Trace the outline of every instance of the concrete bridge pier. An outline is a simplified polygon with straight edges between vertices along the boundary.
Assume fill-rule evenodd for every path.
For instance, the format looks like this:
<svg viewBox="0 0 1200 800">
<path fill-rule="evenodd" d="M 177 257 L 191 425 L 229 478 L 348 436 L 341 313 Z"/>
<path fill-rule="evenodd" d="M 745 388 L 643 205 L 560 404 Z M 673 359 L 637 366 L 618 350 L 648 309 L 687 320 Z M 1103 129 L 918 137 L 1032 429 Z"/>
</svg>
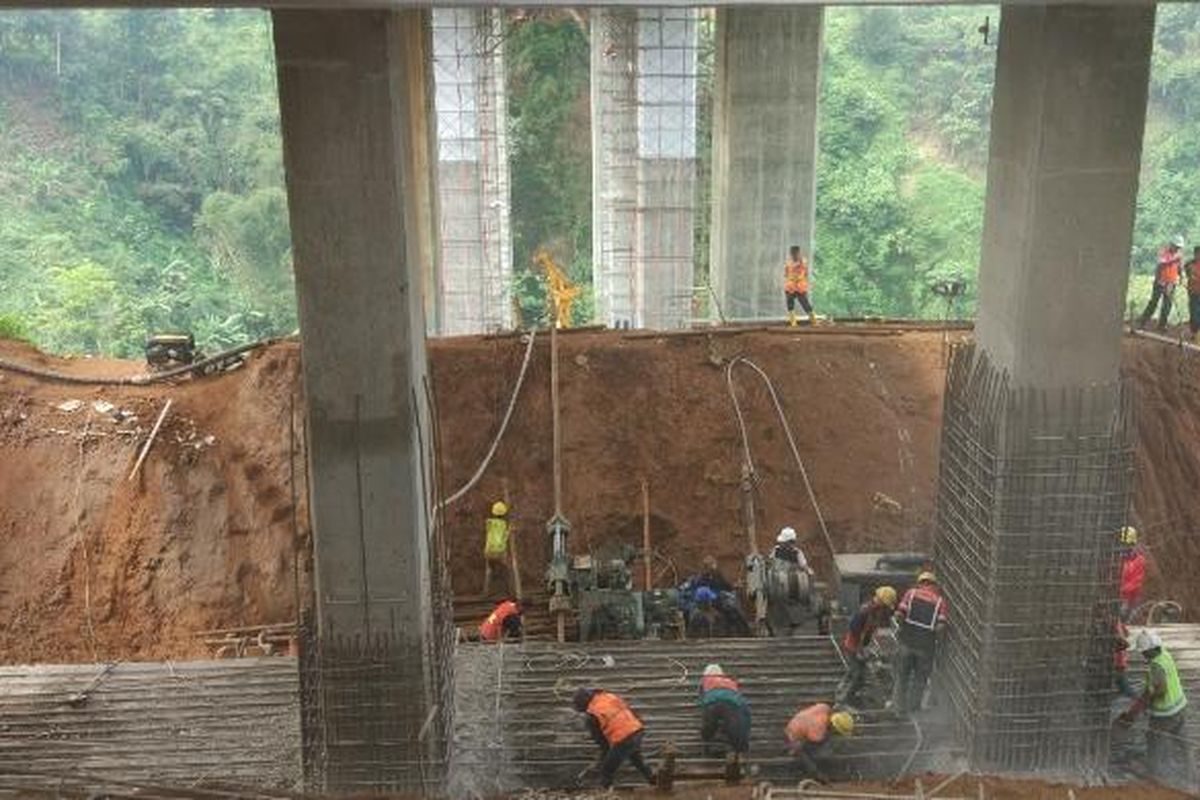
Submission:
<svg viewBox="0 0 1200 800">
<path fill-rule="evenodd" d="M 432 266 L 434 169 L 429 62 L 430 29 L 428 11 L 365 11 L 278 10 L 273 12 L 285 163 L 303 350 L 303 377 L 307 402 L 316 615 L 315 644 L 305 656 L 305 762 L 310 785 L 331 791 L 417 789 L 436 781 L 443 735 L 437 713 L 449 666 L 435 627 L 438 583 L 430 578 L 429 465 L 433 449 L 426 398 L 422 276 Z"/>
</svg>

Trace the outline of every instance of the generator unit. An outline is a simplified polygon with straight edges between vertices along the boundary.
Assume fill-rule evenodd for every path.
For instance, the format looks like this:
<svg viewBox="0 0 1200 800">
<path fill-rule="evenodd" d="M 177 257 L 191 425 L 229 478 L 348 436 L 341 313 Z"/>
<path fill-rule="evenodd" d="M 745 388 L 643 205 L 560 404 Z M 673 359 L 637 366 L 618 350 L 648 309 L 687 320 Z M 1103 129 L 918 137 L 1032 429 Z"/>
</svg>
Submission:
<svg viewBox="0 0 1200 800">
<path fill-rule="evenodd" d="M 840 612 L 847 615 L 853 614 L 861 604 L 870 598 L 878 587 L 886 585 L 892 586 L 900 596 L 915 583 L 917 575 L 930 564 L 929 556 L 922 553 L 847 553 L 836 555 L 834 561 L 838 583 L 838 603 Z"/>
</svg>

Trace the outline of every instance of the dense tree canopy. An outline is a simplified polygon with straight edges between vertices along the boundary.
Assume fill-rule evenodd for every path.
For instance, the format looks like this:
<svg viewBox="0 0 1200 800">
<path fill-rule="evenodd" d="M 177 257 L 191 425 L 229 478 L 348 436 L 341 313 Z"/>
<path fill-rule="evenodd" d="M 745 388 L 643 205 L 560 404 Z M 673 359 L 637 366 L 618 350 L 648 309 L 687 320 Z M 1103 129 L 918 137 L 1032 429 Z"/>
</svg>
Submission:
<svg viewBox="0 0 1200 800">
<path fill-rule="evenodd" d="M 133 355 L 148 331 L 189 328 L 207 349 L 296 328 L 296 318 L 269 17 L 258 11 L 80 11 L 0 13 L 0 335 L 24 335 L 52 350 Z M 982 220 L 997 8 L 879 8 L 827 10 L 820 130 L 815 291 L 822 309 L 833 314 L 917 316 L 972 313 Z M 537 247 L 550 247 L 580 283 L 588 284 L 591 270 L 591 211 L 587 33 L 578 15 L 546 13 L 513 17 L 504 41 L 506 49 L 516 293 L 529 322 L 540 316 L 542 287 L 528 267 Z M 1200 189 L 1200 127 L 1193 122 L 1200 96 L 1200 11 L 1191 4 L 1160 6 L 1131 274 L 1131 305 L 1145 296 L 1157 244 L 1178 234 L 1200 241 L 1200 207 L 1192 199 Z M 707 209 L 711 134 L 713 27 L 701 25 L 698 205 Z M 930 285 L 953 276 L 967 279 L 964 307 L 949 310 Z M 697 275 L 707 275 L 708 214 L 697 218 Z M 581 319 L 592 313 L 587 297 L 578 306 Z M 987 17 L 990 40 L 978 31 Z"/>
</svg>

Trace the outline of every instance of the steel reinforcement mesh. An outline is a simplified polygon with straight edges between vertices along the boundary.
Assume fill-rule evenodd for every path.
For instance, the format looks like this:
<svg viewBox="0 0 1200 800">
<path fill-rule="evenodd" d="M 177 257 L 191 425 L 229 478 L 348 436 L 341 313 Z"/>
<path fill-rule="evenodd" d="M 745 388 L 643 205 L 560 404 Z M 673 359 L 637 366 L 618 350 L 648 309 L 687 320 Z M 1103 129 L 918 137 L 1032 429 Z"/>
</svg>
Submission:
<svg viewBox="0 0 1200 800">
<path fill-rule="evenodd" d="M 1097 776 L 1106 771 L 1109 749 L 1113 633 L 1116 619 L 1117 533 L 1124 523 L 1133 470 L 1132 411 L 1128 395 L 1119 384 L 1050 392 L 1014 388 L 974 345 L 962 345 L 951 353 L 945 395 L 938 503 L 939 534 L 934 556 L 950 604 L 951 622 L 937 670 L 961 728 L 972 767 L 983 770 Z"/>
</svg>

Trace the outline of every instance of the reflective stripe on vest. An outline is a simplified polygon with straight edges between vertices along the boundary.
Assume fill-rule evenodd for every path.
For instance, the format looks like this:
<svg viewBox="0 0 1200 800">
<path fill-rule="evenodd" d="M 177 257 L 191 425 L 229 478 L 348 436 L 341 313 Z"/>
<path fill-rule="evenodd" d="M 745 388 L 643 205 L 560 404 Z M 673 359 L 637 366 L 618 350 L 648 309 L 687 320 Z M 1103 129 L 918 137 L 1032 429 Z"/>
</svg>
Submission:
<svg viewBox="0 0 1200 800">
<path fill-rule="evenodd" d="M 943 602 L 941 595 L 921 587 L 914 589 L 903 622 L 925 630 L 935 630 Z"/>
<path fill-rule="evenodd" d="M 1164 672 L 1165 682 L 1165 694 L 1151 702 L 1149 710 L 1150 715 L 1156 717 L 1170 717 L 1183 710 L 1188 703 L 1182 687 L 1173 657 L 1165 650 L 1160 650 L 1159 654 L 1150 663 L 1157 666 Z M 1148 683 L 1150 678 L 1148 674 Z"/>
<path fill-rule="evenodd" d="M 712 675 L 708 676 L 703 676 L 701 680 L 701 691 L 706 692 L 717 689 L 726 689 L 737 692 L 741 690 L 738 684 L 734 679 L 724 675 Z"/>
<path fill-rule="evenodd" d="M 492 558 L 501 558 L 507 553 L 508 541 L 508 522 L 502 518 L 490 517 L 486 522 L 485 556 Z"/>
<path fill-rule="evenodd" d="M 597 691 L 587 707 L 587 713 L 595 718 L 606 741 L 611 745 L 618 744 L 644 728 L 641 721 L 636 717 L 626 703 L 618 696 L 609 692 Z"/>
<path fill-rule="evenodd" d="M 818 703 L 803 709 L 795 714 L 784 729 L 788 742 L 794 744 L 801 741 L 816 743 L 822 742 L 828 737 L 829 722 L 832 712 L 831 706 L 824 703 Z"/>
</svg>

